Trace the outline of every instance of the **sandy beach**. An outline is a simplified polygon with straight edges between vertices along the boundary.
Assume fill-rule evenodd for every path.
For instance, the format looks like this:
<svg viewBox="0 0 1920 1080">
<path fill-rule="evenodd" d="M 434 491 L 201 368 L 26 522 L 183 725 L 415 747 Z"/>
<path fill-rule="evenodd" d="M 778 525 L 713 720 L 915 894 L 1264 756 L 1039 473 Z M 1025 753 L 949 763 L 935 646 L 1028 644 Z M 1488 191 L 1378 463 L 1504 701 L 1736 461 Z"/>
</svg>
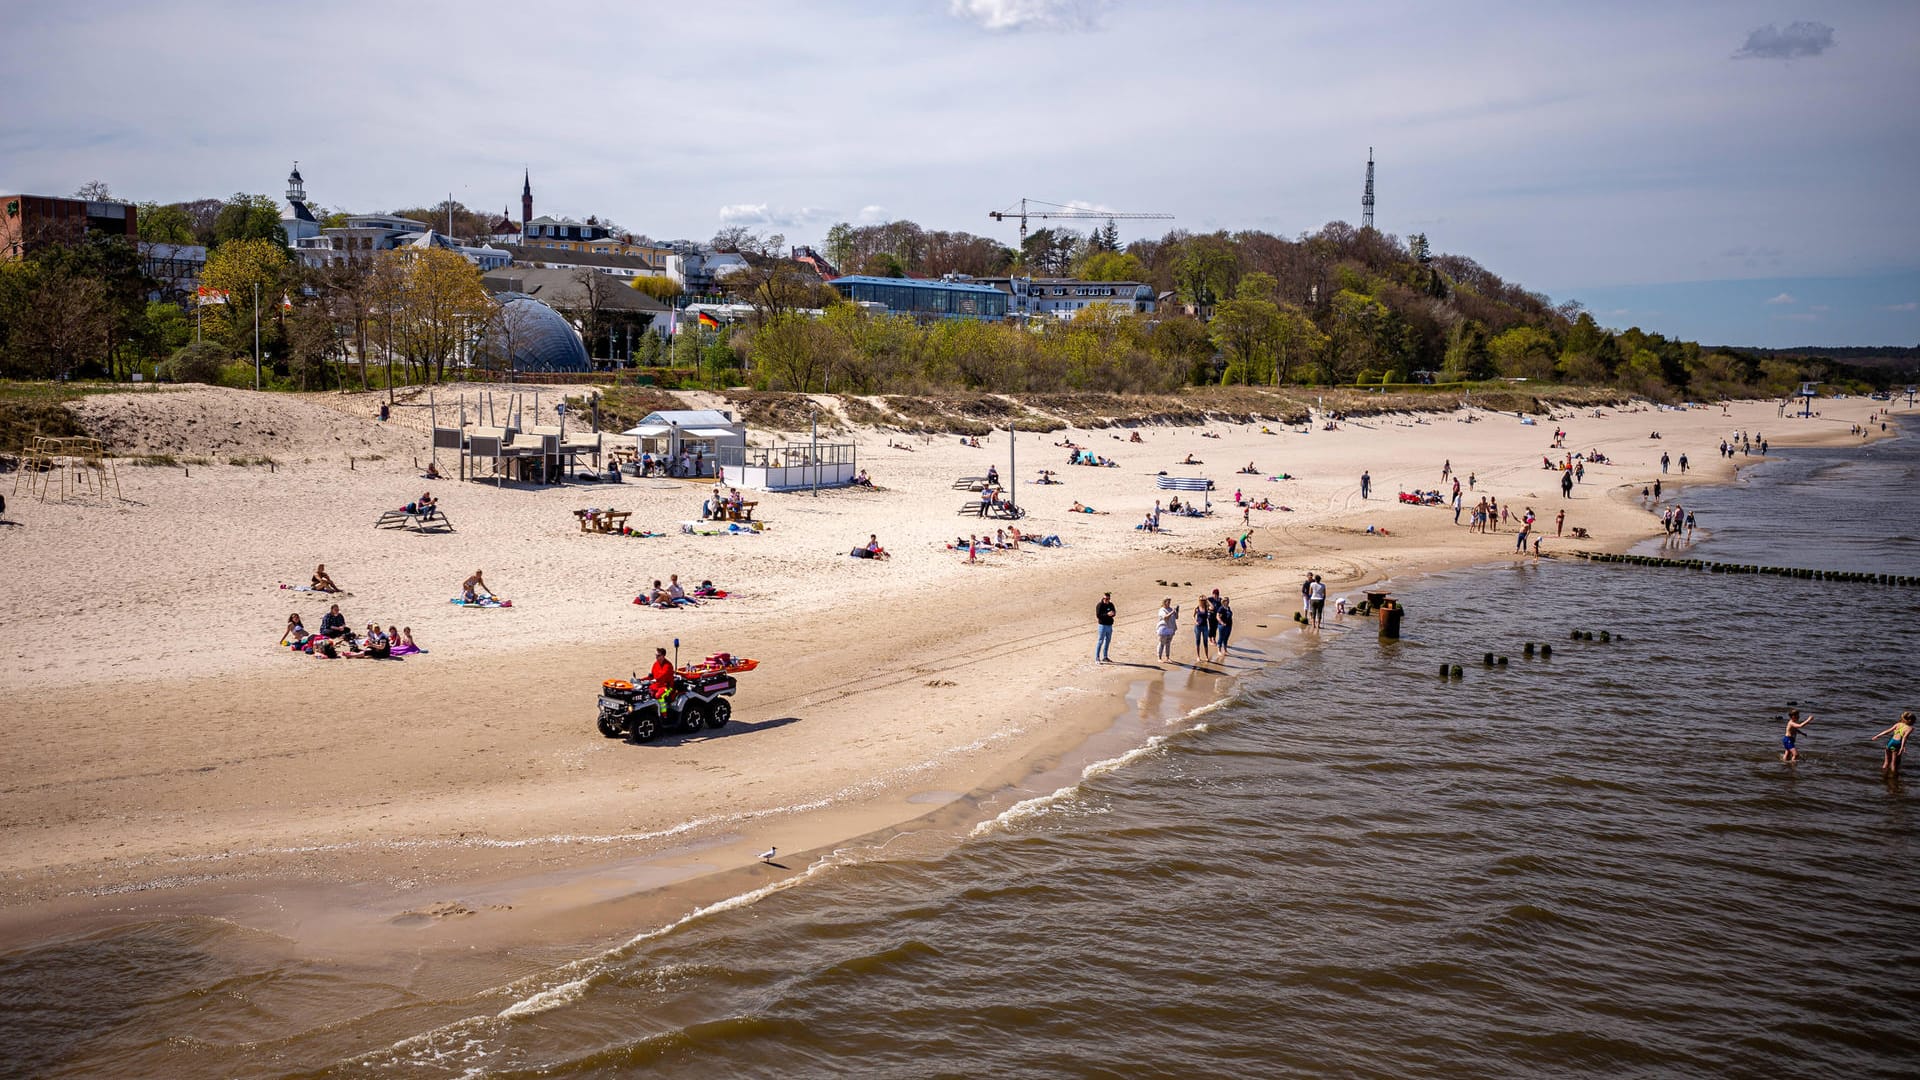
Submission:
<svg viewBox="0 0 1920 1080">
<path fill-rule="evenodd" d="M 1532 423 L 1480 410 L 1377 416 L 1325 426 L 1235 424 L 1086 430 L 960 439 L 852 429 L 876 488 L 759 495 L 759 535 L 685 535 L 708 486 L 660 479 L 538 488 L 421 479 L 427 441 L 417 428 L 376 422 L 373 396 L 304 399 L 207 388 L 93 397 L 84 406 L 124 452 L 208 456 L 210 463 L 117 469 L 123 500 L 52 502 L 10 493 L 1 533 L 0 644 L 5 773 L 0 782 L 0 940 L 12 945 L 165 913 L 214 912 L 346 955 L 632 930 L 636 903 L 666 914 L 805 872 L 847 840 L 931 815 L 978 815 L 984 795 L 1078 767 L 1092 739 L 1108 747 L 1144 737 L 1143 716 L 1178 713 L 1217 697 L 1235 674 L 1311 642 L 1290 620 L 1304 572 L 1323 573 L 1340 596 L 1362 583 L 1514 557 L 1515 523 L 1478 536 L 1444 508 L 1399 504 L 1397 491 L 1442 488 L 1442 461 L 1518 514 L 1530 506 L 1545 523 L 1544 553 L 1625 548 L 1659 529 L 1639 491 L 1657 477 L 1684 503 L 1686 484 L 1721 482 L 1755 458 L 1717 456 L 1717 442 L 1736 430 L 1761 433 L 1776 447 L 1860 442 L 1849 428 L 1890 405 L 1859 398 L 1821 402 L 1818 418 L 1780 418 L 1774 401 L 1656 411 L 1648 406 L 1566 409 Z M 722 650 L 762 661 L 741 680 L 728 729 L 639 745 L 601 738 L 592 724 L 598 682 L 639 669 L 677 638 L 682 661 Z M 336 600 L 351 625 L 407 625 L 427 653 L 391 662 L 317 661 L 274 645 L 291 611 L 313 627 Z M 1001 523 L 959 516 L 954 480 L 992 466 L 1013 480 L 1024 532 L 1059 535 L 1064 546 L 984 553 L 974 564 L 946 545 Z M 1186 618 L 1196 597 L 1215 588 L 1234 599 L 1237 650 L 1227 662 L 1194 667 Z M 1155 503 L 1158 472 L 1212 478 L 1213 517 L 1164 517 L 1159 535 L 1134 528 Z M 674 612 L 633 605 L 635 593 L 670 574 L 730 590 L 729 598 Z M 373 529 L 375 518 L 431 489 L 456 528 L 445 535 Z M 1569 500 L 1541 462 L 1559 425 L 1569 451 L 1603 451 Z M 572 510 L 614 507 L 661 538 L 582 534 Z M 1184 605 L 1174 664 L 1154 663 L 1153 612 L 1164 595 Z M 1092 606 L 1110 588 L 1120 609 L 1111 665 L 1094 664 Z M 512 609 L 466 611 L 447 602 L 476 567 Z M 1244 532 L 1234 490 L 1290 509 L 1250 512 L 1254 555 L 1229 560 L 1223 541 Z M 296 589 L 321 562 L 348 594 L 332 598 Z M 1065 465 L 1068 440 L 1119 462 L 1110 468 Z M 882 562 L 847 556 L 872 533 L 894 556 Z M 1591 541 L 1554 538 L 1558 510 Z M 1662 477 L 1661 452 L 1690 459 Z M 274 464 L 226 465 L 241 455 L 270 456 Z M 778 844 L 778 868 L 753 859 Z"/>
</svg>

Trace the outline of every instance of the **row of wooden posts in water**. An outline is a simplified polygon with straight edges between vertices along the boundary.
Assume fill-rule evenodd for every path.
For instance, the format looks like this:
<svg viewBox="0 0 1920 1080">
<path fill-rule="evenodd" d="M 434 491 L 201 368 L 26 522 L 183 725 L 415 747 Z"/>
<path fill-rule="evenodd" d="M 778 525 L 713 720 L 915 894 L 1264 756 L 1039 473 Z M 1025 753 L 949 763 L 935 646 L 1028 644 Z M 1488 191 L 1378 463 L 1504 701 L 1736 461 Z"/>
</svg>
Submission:
<svg viewBox="0 0 1920 1080">
<path fill-rule="evenodd" d="M 1913 586 L 1920 585 L 1920 577 L 1872 572 L 1842 571 L 1726 563 L 1695 559 L 1674 559 L 1661 557 L 1586 551 L 1576 551 L 1571 554 L 1589 561 L 1693 570 L 1719 574 L 1762 574 L 1809 580 L 1889 585 Z"/>
</svg>

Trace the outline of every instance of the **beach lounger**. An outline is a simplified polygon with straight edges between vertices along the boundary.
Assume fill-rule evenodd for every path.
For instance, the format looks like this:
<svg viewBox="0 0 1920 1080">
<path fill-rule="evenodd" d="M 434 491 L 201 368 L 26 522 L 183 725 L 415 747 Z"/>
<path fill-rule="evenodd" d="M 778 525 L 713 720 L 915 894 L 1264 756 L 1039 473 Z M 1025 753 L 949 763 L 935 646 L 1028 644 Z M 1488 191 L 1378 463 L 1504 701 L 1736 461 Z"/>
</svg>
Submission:
<svg viewBox="0 0 1920 1080">
<path fill-rule="evenodd" d="M 984 500 L 972 500 L 961 504 L 956 514 L 980 517 L 985 517 L 987 504 Z"/>
<path fill-rule="evenodd" d="M 956 479 L 952 486 L 956 490 L 967 490 L 974 491 L 983 490 L 987 479 L 983 476 L 964 476 Z"/>
<path fill-rule="evenodd" d="M 390 510 L 382 513 L 375 523 L 375 528 L 403 528 L 410 527 L 413 515 L 405 510 Z"/>
</svg>

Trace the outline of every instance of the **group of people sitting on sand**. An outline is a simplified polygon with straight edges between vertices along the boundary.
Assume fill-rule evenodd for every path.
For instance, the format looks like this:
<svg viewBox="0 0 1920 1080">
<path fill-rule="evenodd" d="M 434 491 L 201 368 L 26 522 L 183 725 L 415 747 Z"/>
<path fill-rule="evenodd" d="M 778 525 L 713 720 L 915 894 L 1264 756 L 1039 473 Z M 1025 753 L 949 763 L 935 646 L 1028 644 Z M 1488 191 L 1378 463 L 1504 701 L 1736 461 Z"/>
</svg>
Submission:
<svg viewBox="0 0 1920 1080">
<path fill-rule="evenodd" d="M 1411 492 L 1399 492 L 1399 502 L 1405 504 L 1435 506 L 1444 505 L 1446 500 L 1443 494 L 1438 490 L 1424 491 L 1417 489 Z"/>
<path fill-rule="evenodd" d="M 851 481 L 851 485 L 872 488 L 874 485 L 866 470 L 862 467 Z"/>
<path fill-rule="evenodd" d="M 870 534 L 869 541 L 864 545 L 857 546 L 851 549 L 850 553 L 851 557 L 863 559 L 888 559 L 891 555 L 877 542 L 877 534 Z"/>
<path fill-rule="evenodd" d="M 1089 451 L 1076 449 L 1071 451 L 1067 463 L 1071 465 L 1082 465 L 1104 467 L 1118 467 L 1118 462 L 1093 453 Z"/>
<path fill-rule="evenodd" d="M 389 626 L 384 630 L 376 623 L 370 623 L 363 634 L 356 634 L 346 621 L 337 603 L 322 618 L 318 632 L 308 632 L 297 612 L 291 613 L 281 643 L 293 651 L 325 659 L 346 658 L 386 659 L 423 652 L 413 640 L 410 627 L 400 628 Z"/>
<path fill-rule="evenodd" d="M 677 574 L 671 574 L 668 582 L 664 587 L 659 579 L 655 579 L 650 589 L 635 597 L 633 603 L 665 609 L 695 606 L 707 600 L 724 598 L 728 593 L 715 587 L 710 580 L 703 580 L 689 593 L 678 580 Z"/>
<path fill-rule="evenodd" d="M 981 448 L 982 444 L 978 436 L 961 436 L 960 441 L 962 445 L 974 448 Z"/>
<path fill-rule="evenodd" d="M 702 519 L 742 519 L 747 513 L 744 506 L 744 498 L 738 489 L 725 487 L 721 484 L 716 483 L 709 498 L 703 502 L 701 513 Z"/>
</svg>

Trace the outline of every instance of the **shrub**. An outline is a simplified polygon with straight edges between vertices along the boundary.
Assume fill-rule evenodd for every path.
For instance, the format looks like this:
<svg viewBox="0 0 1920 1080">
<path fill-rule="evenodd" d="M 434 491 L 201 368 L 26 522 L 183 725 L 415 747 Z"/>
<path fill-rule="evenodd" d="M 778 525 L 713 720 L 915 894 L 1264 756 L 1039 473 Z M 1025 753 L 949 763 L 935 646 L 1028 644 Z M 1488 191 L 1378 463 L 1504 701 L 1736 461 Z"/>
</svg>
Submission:
<svg viewBox="0 0 1920 1080">
<path fill-rule="evenodd" d="M 220 381 L 222 367 L 227 363 L 226 349 L 209 342 L 200 342 L 185 346 L 175 352 L 169 360 L 166 368 L 169 379 L 175 382 L 192 382 L 214 384 Z"/>
</svg>

